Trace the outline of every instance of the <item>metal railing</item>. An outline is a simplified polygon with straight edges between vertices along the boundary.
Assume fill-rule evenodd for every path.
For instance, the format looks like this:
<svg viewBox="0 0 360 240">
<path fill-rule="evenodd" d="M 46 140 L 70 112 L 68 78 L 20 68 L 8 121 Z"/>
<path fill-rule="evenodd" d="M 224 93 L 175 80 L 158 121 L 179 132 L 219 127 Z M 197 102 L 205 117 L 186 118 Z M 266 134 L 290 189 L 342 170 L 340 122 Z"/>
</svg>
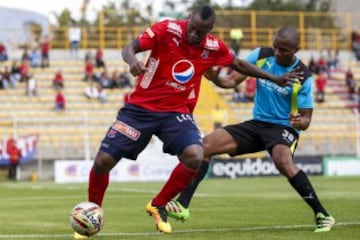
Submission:
<svg viewBox="0 0 360 240">
<path fill-rule="evenodd" d="M 351 45 L 351 33 L 354 23 L 360 21 L 360 14 L 344 12 L 340 13 L 331 12 L 327 13 L 321 12 L 300 12 L 266 11 L 251 11 L 237 10 L 229 11 L 221 10 L 217 12 L 218 18 L 217 24 L 212 33 L 225 40 L 224 41 L 230 44 L 230 30 L 233 28 L 241 28 L 244 36 L 241 40 L 241 44 L 243 48 L 252 48 L 258 46 L 271 46 L 274 32 L 281 26 L 286 25 L 291 25 L 295 27 L 299 30 L 301 39 L 300 43 L 301 49 L 322 49 L 326 48 L 339 49 L 349 49 Z M 100 20 L 98 26 L 86 27 L 82 27 L 82 35 L 81 48 L 121 48 L 129 42 L 137 37 L 150 24 L 138 26 L 106 26 Z M 52 27 L 53 37 L 52 44 L 53 48 L 69 48 L 68 35 L 68 27 Z M 105 12 L 100 12 L 101 17 Z"/>
</svg>

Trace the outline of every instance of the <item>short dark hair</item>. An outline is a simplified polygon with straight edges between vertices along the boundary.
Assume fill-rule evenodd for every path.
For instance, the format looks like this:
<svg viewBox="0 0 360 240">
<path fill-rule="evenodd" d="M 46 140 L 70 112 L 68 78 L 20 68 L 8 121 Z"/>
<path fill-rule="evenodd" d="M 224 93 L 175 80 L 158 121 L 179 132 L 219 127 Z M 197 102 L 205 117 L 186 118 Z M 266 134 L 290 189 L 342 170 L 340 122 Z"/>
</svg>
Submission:
<svg viewBox="0 0 360 240">
<path fill-rule="evenodd" d="M 285 37 L 292 40 L 294 44 L 298 45 L 300 42 L 300 37 L 299 33 L 294 27 L 288 26 L 284 26 L 280 28 L 276 34 L 279 36 Z"/>
<path fill-rule="evenodd" d="M 194 9 L 193 13 L 199 14 L 202 20 L 206 21 L 211 20 L 214 22 L 216 18 L 216 14 L 213 8 L 208 5 L 199 5 Z"/>
</svg>

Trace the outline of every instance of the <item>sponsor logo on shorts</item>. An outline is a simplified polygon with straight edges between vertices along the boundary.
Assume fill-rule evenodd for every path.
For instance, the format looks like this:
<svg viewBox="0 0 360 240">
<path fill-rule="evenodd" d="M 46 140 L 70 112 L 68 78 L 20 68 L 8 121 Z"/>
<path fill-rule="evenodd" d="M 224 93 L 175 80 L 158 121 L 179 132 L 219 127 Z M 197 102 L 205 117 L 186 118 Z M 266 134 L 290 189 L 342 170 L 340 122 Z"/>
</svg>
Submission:
<svg viewBox="0 0 360 240">
<path fill-rule="evenodd" d="M 193 118 L 191 114 L 181 114 L 176 116 L 177 121 L 181 123 L 182 122 L 186 121 L 190 121 L 194 122 Z"/>
<path fill-rule="evenodd" d="M 121 133 L 126 136 L 135 141 L 140 137 L 141 133 L 137 130 L 121 121 L 116 121 L 112 127 L 112 129 L 113 129 Z"/>
<path fill-rule="evenodd" d="M 110 138 L 115 138 L 116 134 L 118 131 L 112 128 L 107 132 L 107 137 Z"/>
</svg>

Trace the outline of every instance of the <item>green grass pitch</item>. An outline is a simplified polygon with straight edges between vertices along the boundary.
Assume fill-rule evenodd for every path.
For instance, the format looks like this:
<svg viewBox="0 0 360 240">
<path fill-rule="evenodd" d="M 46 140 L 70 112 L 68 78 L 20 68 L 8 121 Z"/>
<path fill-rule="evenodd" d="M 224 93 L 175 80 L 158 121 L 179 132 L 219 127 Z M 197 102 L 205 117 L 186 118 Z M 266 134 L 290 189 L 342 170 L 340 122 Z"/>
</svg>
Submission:
<svg viewBox="0 0 360 240">
<path fill-rule="evenodd" d="M 299 197 L 284 177 L 268 177 L 264 178 L 246 178 L 233 180 L 227 179 L 207 179 L 200 185 L 191 207 L 191 217 L 187 222 L 183 223 L 170 219 L 174 233 L 167 235 L 156 232 L 154 220 L 145 213 L 145 205 L 157 192 L 162 186 L 162 182 L 148 183 L 143 182 L 133 183 L 110 183 L 103 205 L 105 213 L 105 225 L 101 232 L 90 239 L 138 239 L 142 240 L 163 239 L 206 239 L 283 240 L 287 239 L 306 240 L 312 239 L 321 240 L 345 240 L 360 239 L 360 177 L 310 177 L 324 205 L 336 219 L 337 224 L 331 232 L 323 233 L 313 233 L 314 224 L 312 211 Z M 11 182 L 1 181 L 0 186 L 0 239 L 42 239 L 57 240 L 72 239 L 72 231 L 69 224 L 69 213 L 73 206 L 86 199 L 87 191 L 87 184 L 57 184 L 50 182 Z"/>
</svg>

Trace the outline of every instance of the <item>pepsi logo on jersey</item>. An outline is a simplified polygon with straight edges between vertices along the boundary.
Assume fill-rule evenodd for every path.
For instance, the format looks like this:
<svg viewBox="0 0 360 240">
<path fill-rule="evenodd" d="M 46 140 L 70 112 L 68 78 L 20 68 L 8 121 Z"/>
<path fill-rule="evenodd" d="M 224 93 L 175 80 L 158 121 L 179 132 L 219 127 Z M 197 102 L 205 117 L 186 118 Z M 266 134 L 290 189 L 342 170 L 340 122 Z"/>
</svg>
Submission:
<svg viewBox="0 0 360 240">
<path fill-rule="evenodd" d="M 195 70 L 194 66 L 190 61 L 186 60 L 179 60 L 173 65 L 172 70 L 172 75 L 174 79 L 175 80 L 180 83 L 186 83 L 191 80 L 192 77 L 194 76 Z"/>
</svg>

